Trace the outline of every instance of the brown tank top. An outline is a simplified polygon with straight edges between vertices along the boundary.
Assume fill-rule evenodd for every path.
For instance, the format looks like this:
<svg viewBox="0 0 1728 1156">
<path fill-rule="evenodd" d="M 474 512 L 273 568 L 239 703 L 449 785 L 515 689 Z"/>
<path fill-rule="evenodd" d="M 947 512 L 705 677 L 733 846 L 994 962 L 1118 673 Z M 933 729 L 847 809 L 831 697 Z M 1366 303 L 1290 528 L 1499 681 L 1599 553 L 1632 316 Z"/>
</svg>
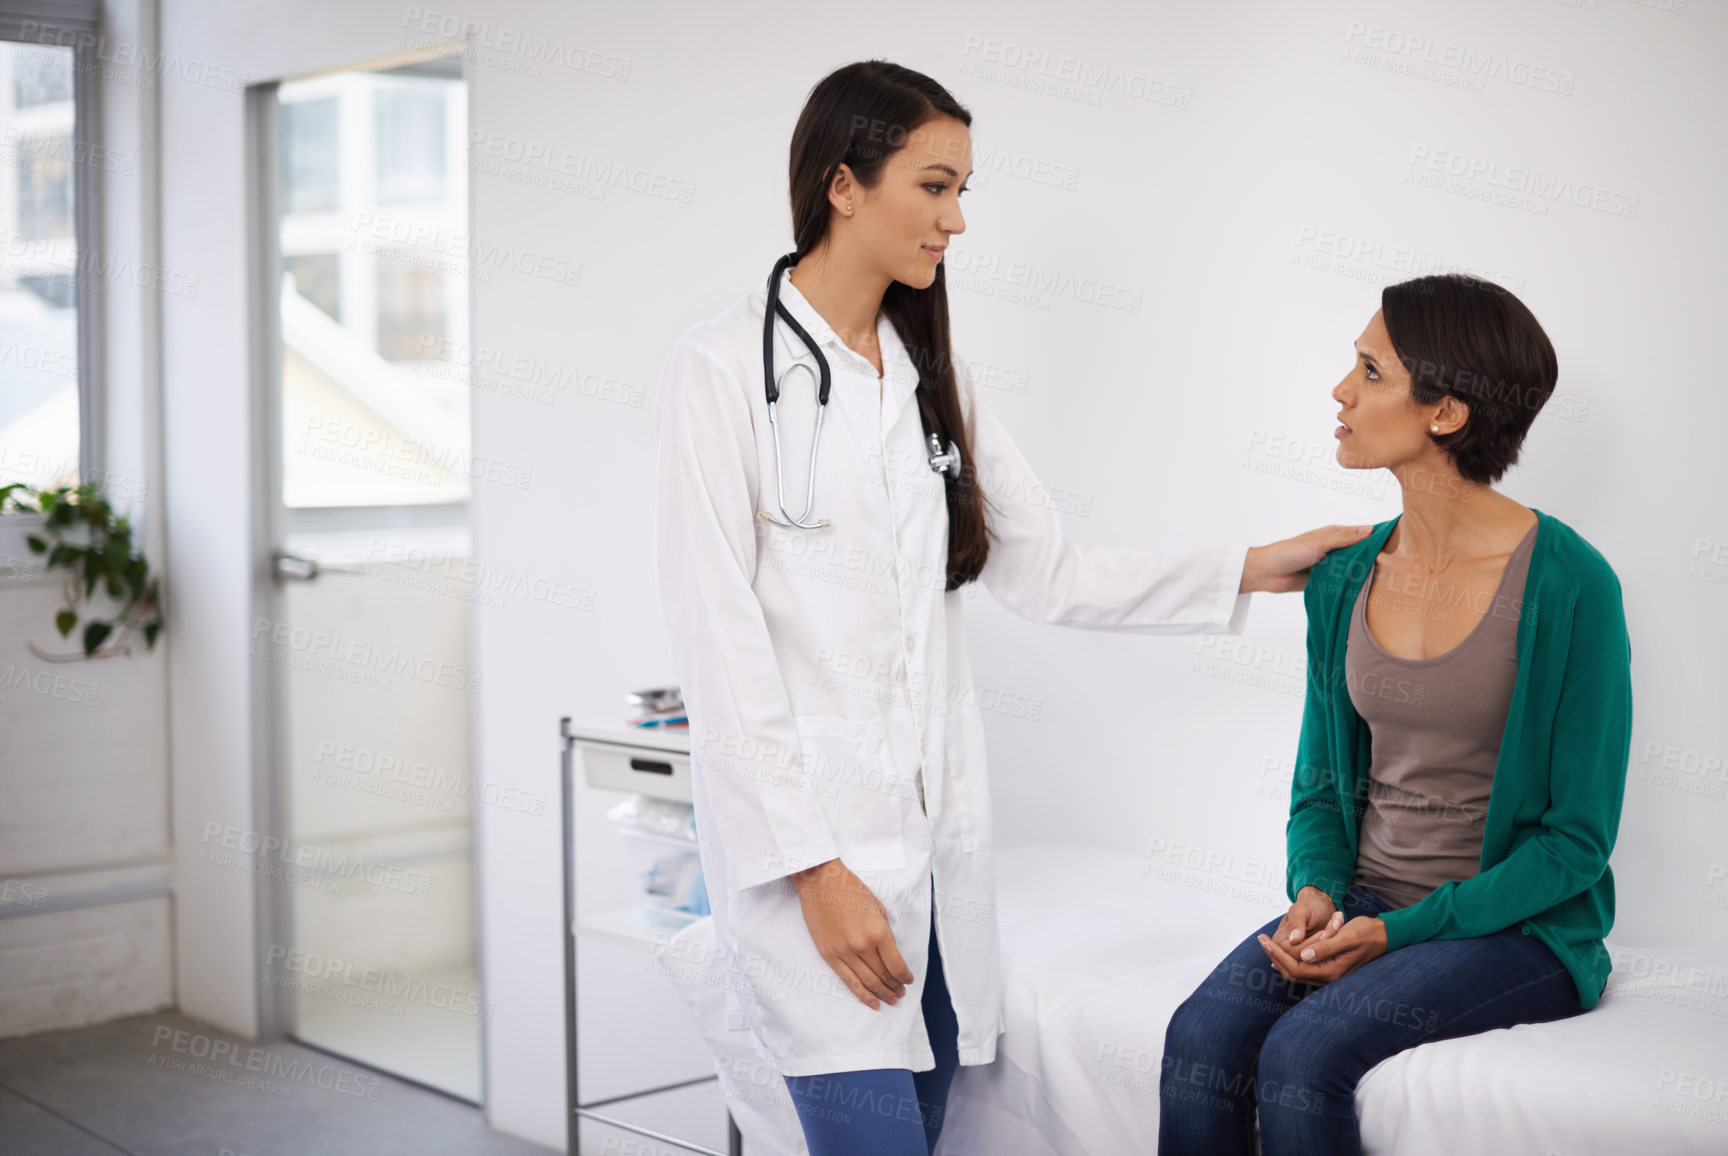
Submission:
<svg viewBox="0 0 1728 1156">
<path fill-rule="evenodd" d="M 1510 557 L 1497 588 L 1479 623 L 1461 643 L 1442 655 L 1410 660 L 1389 654 L 1373 639 L 1366 622 L 1366 607 L 1374 577 L 1371 571 L 1356 600 L 1347 639 L 1345 673 L 1352 704 L 1371 730 L 1371 760 L 1366 809 L 1361 826 L 1355 883 L 1374 891 L 1396 907 L 1412 905 L 1446 880 L 1465 880 L 1478 874 L 1482 836 L 1496 762 L 1517 674 L 1517 629 L 1536 526 L 1532 526 Z"/>
</svg>

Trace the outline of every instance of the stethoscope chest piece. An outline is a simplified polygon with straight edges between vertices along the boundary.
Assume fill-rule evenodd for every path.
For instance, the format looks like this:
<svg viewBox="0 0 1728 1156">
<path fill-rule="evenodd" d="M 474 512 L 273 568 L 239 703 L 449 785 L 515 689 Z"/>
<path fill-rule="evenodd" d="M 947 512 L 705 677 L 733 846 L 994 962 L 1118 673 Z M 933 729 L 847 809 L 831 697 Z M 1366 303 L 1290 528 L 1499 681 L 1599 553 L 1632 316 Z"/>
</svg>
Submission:
<svg viewBox="0 0 1728 1156">
<path fill-rule="evenodd" d="M 951 439 L 946 452 L 942 450 L 940 439 L 936 432 L 930 431 L 927 435 L 930 451 L 929 462 L 931 470 L 950 479 L 959 479 L 963 466 L 960 450 L 957 444 Z"/>
</svg>

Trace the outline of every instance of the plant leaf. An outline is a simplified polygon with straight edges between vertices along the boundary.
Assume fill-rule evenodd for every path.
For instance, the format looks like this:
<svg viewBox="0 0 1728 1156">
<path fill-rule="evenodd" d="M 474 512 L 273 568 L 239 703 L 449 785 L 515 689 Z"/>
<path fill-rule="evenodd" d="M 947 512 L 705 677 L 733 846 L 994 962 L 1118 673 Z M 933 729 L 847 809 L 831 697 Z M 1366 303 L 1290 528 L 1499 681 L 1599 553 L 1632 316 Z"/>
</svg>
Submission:
<svg viewBox="0 0 1728 1156">
<path fill-rule="evenodd" d="M 68 636 L 76 625 L 77 619 L 76 611 L 71 609 L 63 609 L 56 614 L 55 621 L 57 629 L 62 637 Z"/>
<path fill-rule="evenodd" d="M 111 624 L 105 621 L 94 620 L 87 624 L 84 633 L 84 650 L 87 655 L 96 651 L 113 630 Z"/>
</svg>

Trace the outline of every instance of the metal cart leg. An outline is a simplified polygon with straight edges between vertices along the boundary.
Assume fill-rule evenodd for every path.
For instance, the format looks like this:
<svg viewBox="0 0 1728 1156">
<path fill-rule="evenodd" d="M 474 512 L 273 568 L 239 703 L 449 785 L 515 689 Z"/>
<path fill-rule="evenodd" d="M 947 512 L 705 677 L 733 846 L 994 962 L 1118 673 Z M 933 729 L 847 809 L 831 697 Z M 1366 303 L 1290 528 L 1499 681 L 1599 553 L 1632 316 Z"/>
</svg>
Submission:
<svg viewBox="0 0 1728 1156">
<path fill-rule="evenodd" d="M 566 715 L 560 719 L 560 734 L 562 741 L 561 772 L 563 919 L 565 1027 L 567 1146 L 567 1156 L 579 1156 L 579 1085 L 578 1080 L 575 903 L 573 880 L 575 859 L 573 809 L 574 736 L 571 731 L 571 719 Z"/>
</svg>

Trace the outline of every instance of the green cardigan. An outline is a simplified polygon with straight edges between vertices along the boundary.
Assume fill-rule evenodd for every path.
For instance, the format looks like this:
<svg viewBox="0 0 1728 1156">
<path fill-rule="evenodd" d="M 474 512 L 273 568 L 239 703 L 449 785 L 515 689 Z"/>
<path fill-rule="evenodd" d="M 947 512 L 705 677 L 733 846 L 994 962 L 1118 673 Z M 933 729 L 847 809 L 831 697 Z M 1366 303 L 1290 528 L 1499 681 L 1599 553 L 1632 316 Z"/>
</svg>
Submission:
<svg viewBox="0 0 1728 1156">
<path fill-rule="evenodd" d="M 1614 888 L 1608 862 L 1620 820 L 1631 742 L 1632 704 L 1629 644 L 1619 579 L 1601 554 L 1566 524 L 1536 509 L 1538 522 L 1517 629 L 1518 670 L 1492 781 L 1477 876 L 1443 883 L 1418 903 L 1383 914 L 1389 951 L 1425 940 L 1487 936 L 1517 924 L 1549 946 L 1571 974 L 1585 1010 L 1597 1004 L 1612 966 L 1602 939 L 1614 922 Z M 1358 830 L 1368 795 L 1371 734 L 1352 704 L 1344 678 L 1346 644 L 1355 601 L 1397 519 L 1379 524 L 1367 538 L 1327 554 L 1310 572 L 1304 597 L 1307 613 L 1307 689 L 1287 826 L 1287 893 L 1292 901 L 1303 885 L 1316 886 L 1340 905 L 1357 866 Z"/>
</svg>

